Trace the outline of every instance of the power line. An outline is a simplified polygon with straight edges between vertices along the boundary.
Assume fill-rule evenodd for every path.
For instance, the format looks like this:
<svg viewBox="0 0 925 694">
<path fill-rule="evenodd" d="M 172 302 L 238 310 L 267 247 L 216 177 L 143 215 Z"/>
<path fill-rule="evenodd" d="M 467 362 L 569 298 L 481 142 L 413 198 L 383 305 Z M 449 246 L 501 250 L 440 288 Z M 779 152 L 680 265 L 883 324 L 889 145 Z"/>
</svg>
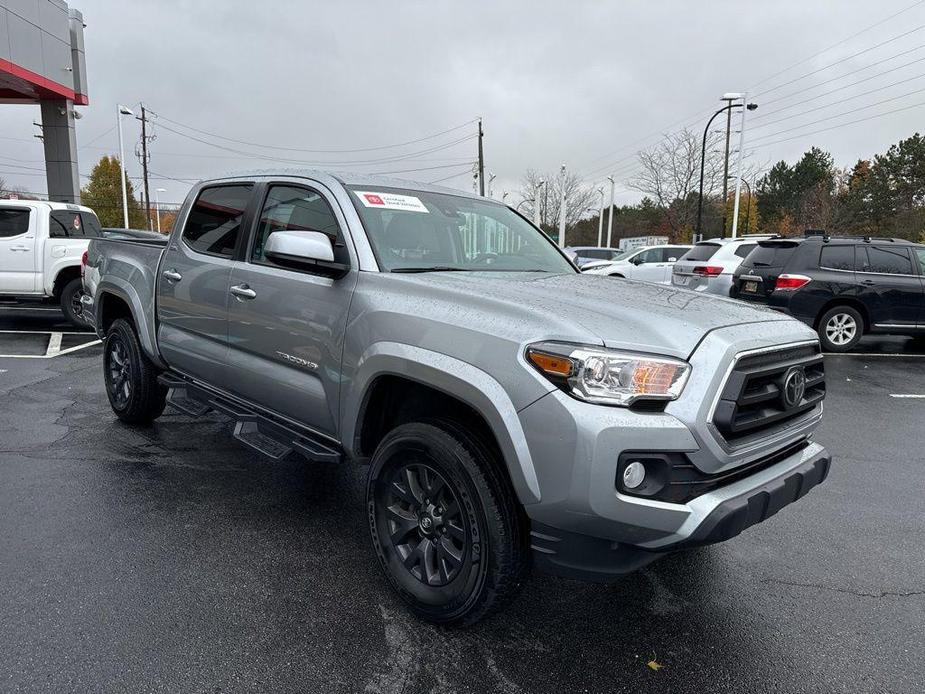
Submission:
<svg viewBox="0 0 925 694">
<path fill-rule="evenodd" d="M 918 74 L 912 77 L 854 95 L 826 104 L 809 109 L 803 110 L 797 113 L 770 121 L 754 127 L 759 128 L 763 128 L 773 124 L 821 110 L 865 96 L 875 93 L 912 81 L 922 79 L 924 75 Z M 781 109 L 771 113 L 776 113 L 787 109 Z M 827 94 L 833 93 L 841 90 L 833 90 Z M 853 84 L 847 86 L 855 86 Z"/>
<path fill-rule="evenodd" d="M 925 43 L 913 48 L 849 72 L 798 90 L 789 94 L 766 101 L 762 99 L 762 105 L 766 106 L 807 92 L 866 70 L 899 57 L 925 48 Z M 825 94 L 830 94 L 845 88 L 857 85 L 896 71 L 917 63 L 922 62 L 925 58 L 920 58 L 873 75 L 828 92 Z M 764 115 L 757 116 L 752 120 L 758 120 L 778 111 L 788 109 L 824 95 L 804 99 L 789 106 L 781 107 Z"/>
<path fill-rule="evenodd" d="M 837 118 L 881 105 L 902 98 L 923 92 L 925 92 L 925 87 L 917 90 L 866 105 L 830 116 L 805 123 L 773 133 L 761 136 L 756 138 L 752 138 L 752 142 L 758 141 L 777 136 L 789 132 Z"/>
<path fill-rule="evenodd" d="M 764 147 L 824 132 L 875 119 L 896 113 L 906 111 L 915 108 L 925 106 L 925 102 L 921 102 L 893 110 L 883 112 L 866 117 L 831 126 L 813 131 L 799 134 L 789 137 L 753 146 L 755 150 Z"/>
<path fill-rule="evenodd" d="M 462 175 L 467 174 L 471 171 L 471 167 L 467 166 L 465 169 L 457 173 L 441 178 L 426 182 L 429 184 L 434 184 L 446 181 L 451 179 L 456 178 Z"/>
<path fill-rule="evenodd" d="M 750 86 L 749 91 L 787 72 L 792 69 L 801 65 L 839 46 L 844 44 L 862 34 L 885 23 L 894 18 L 901 15 L 914 8 L 925 3 L 925 0 L 917 0 L 917 1 L 901 10 L 875 23 L 868 26 L 849 36 L 834 43 L 818 52 L 791 65 L 773 74 Z"/>
<path fill-rule="evenodd" d="M 350 149 L 311 149 L 287 147 L 246 141 L 227 137 L 193 127 L 153 112 L 150 112 L 158 118 L 195 132 L 217 139 L 243 145 L 259 147 L 265 149 L 274 149 L 283 151 L 298 152 L 314 154 L 345 154 L 378 151 L 397 148 L 430 140 L 461 129 L 476 122 L 479 119 L 472 119 L 456 126 L 416 139 L 403 142 L 366 148 Z"/>
<path fill-rule="evenodd" d="M 777 85 L 766 90 L 752 95 L 756 98 L 772 92 L 830 68 L 900 39 L 919 31 L 925 28 L 925 23 L 886 40 L 880 43 L 857 52 L 853 54 L 829 64 Z"/>
</svg>

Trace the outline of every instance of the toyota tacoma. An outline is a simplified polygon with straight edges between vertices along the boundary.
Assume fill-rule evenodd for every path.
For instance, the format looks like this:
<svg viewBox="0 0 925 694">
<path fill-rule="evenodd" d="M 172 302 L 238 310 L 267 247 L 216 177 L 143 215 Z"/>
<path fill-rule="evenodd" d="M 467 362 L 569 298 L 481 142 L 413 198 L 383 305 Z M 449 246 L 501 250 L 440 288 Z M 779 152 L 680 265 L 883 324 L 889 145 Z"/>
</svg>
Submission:
<svg viewBox="0 0 925 694">
<path fill-rule="evenodd" d="M 499 202 L 444 188 L 382 177 L 281 170 L 215 179 L 194 185 L 167 240 L 92 239 L 84 271 L 83 313 L 104 340 L 103 377 L 115 416 L 131 426 L 151 423 L 168 404 L 193 417 L 213 409 L 230 417 L 239 441 L 274 460 L 296 453 L 310 461 L 368 466 L 366 501 L 371 540 L 386 578 L 417 616 L 436 623 L 472 623 L 512 598 L 530 566 L 572 577 L 608 582 L 674 551 L 728 540 L 796 501 L 827 477 L 831 457 L 812 437 L 822 417 L 825 384 L 823 360 L 815 333 L 800 322 L 765 308 L 676 288 L 581 274 L 562 251 L 524 217 Z"/>
</svg>

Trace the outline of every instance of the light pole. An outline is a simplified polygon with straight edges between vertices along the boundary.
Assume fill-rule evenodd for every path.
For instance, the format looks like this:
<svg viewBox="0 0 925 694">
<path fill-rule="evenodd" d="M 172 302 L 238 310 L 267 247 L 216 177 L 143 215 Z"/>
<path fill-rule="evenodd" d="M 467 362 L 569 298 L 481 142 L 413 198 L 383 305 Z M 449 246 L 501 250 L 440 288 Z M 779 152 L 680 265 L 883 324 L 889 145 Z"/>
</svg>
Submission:
<svg viewBox="0 0 925 694">
<path fill-rule="evenodd" d="M 608 219 L 607 246 L 609 248 L 611 247 L 612 239 L 613 213 L 615 186 L 615 181 L 613 176 L 608 176 L 607 179 L 610 183 L 610 203 Z"/>
<path fill-rule="evenodd" d="M 604 187 L 598 189 L 599 194 L 600 192 L 601 200 L 599 218 L 599 227 L 597 245 L 600 248 L 602 243 L 603 225 L 604 197 Z"/>
<path fill-rule="evenodd" d="M 488 197 L 493 199 L 492 185 L 493 181 L 496 177 L 494 173 L 490 172 L 489 171 L 487 184 L 488 190 Z"/>
<path fill-rule="evenodd" d="M 558 241 L 559 248 L 564 248 L 564 244 L 566 228 L 566 214 L 567 210 L 566 195 L 566 164 L 561 164 L 560 177 L 561 188 Z"/>
<path fill-rule="evenodd" d="M 129 223 L 127 199 L 126 172 L 124 161 L 124 153 L 122 123 L 121 118 L 124 115 L 135 116 L 131 110 L 124 106 L 117 104 L 117 117 L 119 144 L 121 180 L 121 185 L 124 228 L 129 229 Z"/>
<path fill-rule="evenodd" d="M 166 188 L 155 188 L 154 192 L 155 194 L 156 221 L 157 223 L 157 232 L 161 233 L 160 211 L 159 204 L 159 193 L 166 192 Z"/>
<path fill-rule="evenodd" d="M 534 225 L 540 229 L 541 218 L 540 213 L 541 209 L 540 204 L 540 190 L 544 187 L 546 183 L 544 179 L 540 179 L 535 187 L 534 198 Z"/>
<path fill-rule="evenodd" d="M 750 211 L 752 199 L 752 192 L 749 184 L 747 180 L 743 178 L 741 181 L 745 186 L 746 188 L 748 198 L 746 206 L 746 217 L 744 227 L 744 234 L 748 234 L 749 225 Z"/>
<path fill-rule="evenodd" d="M 737 225 L 739 208 L 742 177 L 742 165 L 744 145 L 745 119 L 746 112 L 757 109 L 758 105 L 754 103 L 750 103 L 741 110 L 738 152 L 737 156 L 736 179 L 737 179 L 733 214 L 732 237 L 735 238 L 737 234 Z M 746 95 L 742 93 L 741 98 L 742 104 L 746 104 Z"/>
<path fill-rule="evenodd" d="M 734 102 L 730 103 L 716 111 L 708 121 L 704 130 L 702 141 L 700 170 L 699 189 L 698 207 L 694 239 L 695 242 L 701 240 L 702 234 L 702 218 L 705 159 L 706 142 L 710 126 L 715 118 L 721 114 L 737 106 L 742 106 Z M 757 104 L 748 104 L 746 109 L 751 110 L 757 109 Z M 725 206 L 725 199 L 723 202 Z"/>
</svg>

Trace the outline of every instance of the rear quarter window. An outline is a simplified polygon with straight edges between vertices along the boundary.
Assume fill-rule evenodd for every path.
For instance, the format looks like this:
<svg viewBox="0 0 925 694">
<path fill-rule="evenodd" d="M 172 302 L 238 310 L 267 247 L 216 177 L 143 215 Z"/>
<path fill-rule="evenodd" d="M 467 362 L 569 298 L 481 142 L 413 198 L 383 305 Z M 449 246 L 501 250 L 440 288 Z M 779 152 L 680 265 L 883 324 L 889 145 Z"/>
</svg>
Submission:
<svg viewBox="0 0 925 694">
<path fill-rule="evenodd" d="M 697 261 L 704 261 L 708 260 L 714 256 L 721 246 L 720 244 L 708 243 L 698 243 L 685 254 L 682 259 L 684 260 Z"/>
<path fill-rule="evenodd" d="M 821 249 L 819 264 L 820 268 L 827 269 L 850 271 L 855 271 L 855 251 L 854 246 L 826 246 Z"/>
<path fill-rule="evenodd" d="M 744 259 L 746 257 L 757 247 L 757 244 L 741 244 L 734 250 L 734 255 Z"/>
</svg>

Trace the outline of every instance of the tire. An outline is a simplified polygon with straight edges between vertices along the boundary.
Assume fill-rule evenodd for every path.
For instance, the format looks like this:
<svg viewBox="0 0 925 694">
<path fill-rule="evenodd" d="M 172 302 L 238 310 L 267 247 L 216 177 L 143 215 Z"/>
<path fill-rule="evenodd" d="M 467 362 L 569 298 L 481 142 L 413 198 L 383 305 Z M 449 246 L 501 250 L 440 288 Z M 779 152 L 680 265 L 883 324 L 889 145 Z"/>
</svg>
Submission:
<svg viewBox="0 0 925 694">
<path fill-rule="evenodd" d="M 83 309 L 80 300 L 84 293 L 81 278 L 75 278 L 66 283 L 61 292 L 60 297 L 60 306 L 66 318 L 72 325 L 82 328 L 86 328 L 87 324 L 82 317 Z"/>
<path fill-rule="evenodd" d="M 166 405 L 167 388 L 158 383 L 156 368 L 143 352 L 132 324 L 125 319 L 116 319 L 107 332 L 104 349 L 103 362 L 105 387 L 111 407 L 118 418 L 127 424 L 140 425 L 149 424 L 161 415 Z"/>
<path fill-rule="evenodd" d="M 519 506 L 498 462 L 488 447 L 463 427 L 443 422 L 402 424 L 387 434 L 377 448 L 371 462 L 366 495 L 369 526 L 376 554 L 387 578 L 414 615 L 426 621 L 446 625 L 470 625 L 503 606 L 518 593 L 528 566 L 528 548 Z"/>
<path fill-rule="evenodd" d="M 864 333 L 865 324 L 862 316 L 857 310 L 849 306 L 835 306 L 826 311 L 819 320 L 817 330 L 823 350 L 827 352 L 845 352 L 857 345 Z"/>
</svg>

